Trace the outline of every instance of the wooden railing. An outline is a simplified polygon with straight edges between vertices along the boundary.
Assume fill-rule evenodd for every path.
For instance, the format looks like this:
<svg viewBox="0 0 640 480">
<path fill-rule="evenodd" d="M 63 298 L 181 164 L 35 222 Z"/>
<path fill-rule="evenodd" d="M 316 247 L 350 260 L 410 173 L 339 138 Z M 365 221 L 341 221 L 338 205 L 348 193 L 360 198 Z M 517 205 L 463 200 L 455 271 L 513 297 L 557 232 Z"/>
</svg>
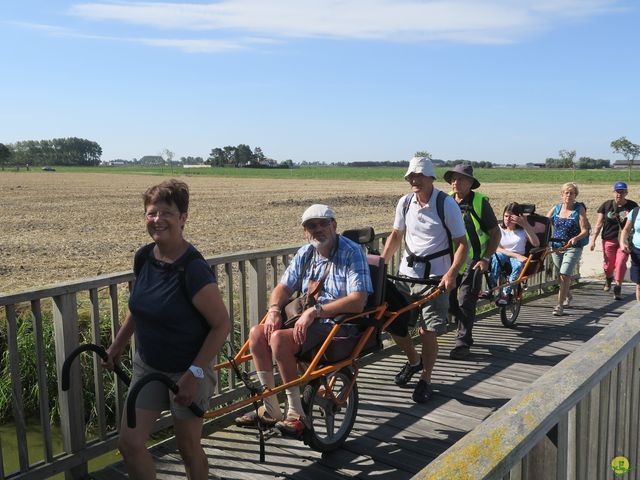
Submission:
<svg viewBox="0 0 640 480">
<path fill-rule="evenodd" d="M 93 380 L 88 381 L 93 412 L 85 412 L 84 390 L 79 362 L 75 362 L 71 370 L 71 389 L 64 393 L 60 388 L 59 376 L 63 360 L 81 343 L 89 341 L 107 346 L 116 334 L 126 311 L 126 301 L 134 278 L 132 272 L 123 272 L 0 297 L 0 325 L 5 321 L 8 365 L 12 380 L 13 420 L 18 447 L 17 468 L 7 469 L 0 443 L 0 479 L 41 479 L 64 471 L 67 479 L 78 479 L 87 473 L 87 461 L 114 449 L 117 441 L 117 427 L 127 387 L 101 371 L 98 358 L 93 359 Z M 275 286 L 298 246 L 275 249 L 250 251 L 207 258 L 208 263 L 215 269 L 226 306 L 234 323 L 233 343 L 236 347 L 245 342 L 251 325 L 257 323 L 266 310 L 269 292 Z M 233 375 L 227 378 L 218 378 L 214 403 L 220 405 L 244 395 L 244 388 Z M 24 399 L 26 389 L 32 390 L 35 386 L 23 384 L 24 372 L 31 365 L 35 365 L 38 399 L 38 413 L 26 411 Z M 529 280 L 529 290 L 541 292 L 542 288 L 557 281 L 550 267 Z M 30 449 L 27 439 L 27 424 L 34 421 L 36 415 L 42 451 Z M 377 234 L 371 246 L 378 250 L 389 234 Z M 47 344 L 53 342 L 56 361 L 46 360 Z M 62 448 L 55 448 L 53 431 L 59 428 L 62 439 Z M 128 369 L 136 345 L 133 341 L 131 348 L 122 363 Z M 158 421 L 156 430 L 168 426 L 170 418 L 165 416 Z M 58 407 L 60 421 L 50 422 L 52 409 Z M 400 257 L 399 251 L 389 267 L 395 272 Z M 25 351 L 25 337 L 29 337 L 31 350 Z M 51 390 L 56 390 L 58 401 L 54 404 Z M 93 428 L 87 428 L 87 418 L 92 418 Z"/>
<path fill-rule="evenodd" d="M 616 468 L 616 478 L 637 478 L 640 465 L 640 440 L 639 436 L 640 400 L 640 305 L 636 305 L 546 373 L 416 475 L 413 479 L 455 479 L 460 480 L 505 479 L 544 479 L 573 480 L 614 478 L 613 463 Z M 627 468 L 632 472 L 625 476 Z"/>
</svg>

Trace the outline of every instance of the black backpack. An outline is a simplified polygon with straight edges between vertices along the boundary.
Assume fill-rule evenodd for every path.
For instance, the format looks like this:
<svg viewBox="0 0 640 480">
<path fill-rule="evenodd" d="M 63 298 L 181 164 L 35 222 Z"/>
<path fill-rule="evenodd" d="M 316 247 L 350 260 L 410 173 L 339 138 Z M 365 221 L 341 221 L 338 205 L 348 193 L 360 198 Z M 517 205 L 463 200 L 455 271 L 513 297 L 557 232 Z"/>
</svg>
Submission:
<svg viewBox="0 0 640 480">
<path fill-rule="evenodd" d="M 192 261 L 199 259 L 205 260 L 201 253 L 196 250 L 192 250 L 185 258 L 178 262 L 171 264 L 166 264 L 165 268 L 166 268 L 170 271 L 179 272 L 179 281 L 180 287 L 185 297 L 190 301 L 186 286 L 186 272 L 187 268 Z M 139 248 L 134 255 L 134 264 L 133 271 L 136 278 L 137 278 L 142 268 L 149 258 L 151 252 L 155 245 L 155 241 Z"/>
</svg>

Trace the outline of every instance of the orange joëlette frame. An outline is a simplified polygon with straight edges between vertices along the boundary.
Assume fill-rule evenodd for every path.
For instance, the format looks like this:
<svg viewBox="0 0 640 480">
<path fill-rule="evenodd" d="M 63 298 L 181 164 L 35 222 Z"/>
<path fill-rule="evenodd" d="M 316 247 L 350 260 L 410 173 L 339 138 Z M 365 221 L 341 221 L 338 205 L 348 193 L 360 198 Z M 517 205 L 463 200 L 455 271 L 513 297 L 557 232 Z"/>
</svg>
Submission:
<svg viewBox="0 0 640 480">
<path fill-rule="evenodd" d="M 534 261 L 534 257 L 541 251 L 538 249 L 534 249 L 534 253 L 529 254 L 518 278 L 510 282 L 507 282 L 490 289 L 490 292 L 499 291 L 506 287 L 519 284 L 525 281 L 533 275 L 539 273 L 540 267 L 536 268 L 533 272 L 526 273 L 531 262 Z M 567 243 L 555 249 L 549 246 L 545 247 L 539 247 L 544 249 L 537 260 L 541 266 L 546 258 L 553 253 L 558 253 L 567 249 L 570 245 Z"/>
<path fill-rule="evenodd" d="M 293 381 L 279 385 L 272 389 L 268 389 L 258 394 L 252 395 L 245 399 L 239 400 L 229 405 L 205 412 L 204 418 L 215 418 L 246 406 L 262 399 L 276 394 L 290 387 L 305 384 L 322 376 L 331 374 L 351 364 L 355 369 L 352 383 L 343 397 L 347 398 L 356 380 L 358 372 L 356 361 L 360 353 L 375 330 L 376 326 L 369 326 L 362 333 L 361 337 L 348 358 L 329 365 L 320 365 L 321 360 L 332 340 L 337 333 L 342 323 L 357 323 L 357 319 L 371 316 L 376 324 L 382 322 L 382 330 L 386 329 L 400 314 L 417 307 L 431 300 L 444 290 L 436 288 L 424 297 L 396 311 L 389 311 L 386 302 L 375 308 L 347 318 L 342 322 L 335 324 L 302 375 Z M 237 365 L 241 365 L 252 359 L 249 349 L 249 340 L 247 340 L 232 360 Z M 220 370 L 224 368 L 232 368 L 231 361 L 214 365 L 214 370 Z M 331 396 L 336 403 L 340 403 L 331 390 L 333 384 L 329 383 L 326 395 Z M 260 320 L 260 324 L 265 323 L 266 315 Z"/>
</svg>

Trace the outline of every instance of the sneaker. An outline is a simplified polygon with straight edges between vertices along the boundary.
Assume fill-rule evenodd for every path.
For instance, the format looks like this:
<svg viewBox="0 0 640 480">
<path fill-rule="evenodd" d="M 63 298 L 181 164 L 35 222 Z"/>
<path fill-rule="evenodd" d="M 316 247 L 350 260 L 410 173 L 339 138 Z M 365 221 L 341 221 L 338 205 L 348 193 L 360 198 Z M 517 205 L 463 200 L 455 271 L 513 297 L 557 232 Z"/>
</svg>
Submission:
<svg viewBox="0 0 640 480">
<path fill-rule="evenodd" d="M 463 360 L 467 358 L 470 354 L 470 347 L 466 346 L 459 346 L 452 349 L 449 354 L 450 359 L 455 360 Z"/>
<path fill-rule="evenodd" d="M 573 297 L 572 298 L 572 294 L 569 292 L 568 292 L 567 296 L 564 301 L 562 305 L 564 306 L 562 307 L 569 307 Z"/>
<path fill-rule="evenodd" d="M 425 380 L 420 379 L 417 384 L 414 390 L 412 397 L 415 403 L 426 403 L 432 398 L 433 394 L 432 385 Z"/>
<path fill-rule="evenodd" d="M 291 436 L 297 438 L 301 437 L 305 429 L 305 425 L 301 418 L 292 418 L 290 417 L 283 420 L 279 421 L 275 424 L 275 428 L 279 430 L 283 435 Z"/>
<path fill-rule="evenodd" d="M 606 278 L 605 283 L 603 289 L 603 291 L 608 292 L 610 291 L 612 282 L 613 282 L 613 278 Z"/>
<path fill-rule="evenodd" d="M 496 305 L 500 307 L 503 307 L 508 305 L 509 303 L 509 297 L 506 295 L 501 295 L 496 301 Z"/>
<path fill-rule="evenodd" d="M 400 371 L 395 377 L 394 382 L 399 386 L 404 386 L 410 381 L 412 376 L 416 373 L 422 371 L 423 367 L 422 360 L 420 360 L 419 364 L 415 366 L 411 366 L 407 361 Z"/>
<path fill-rule="evenodd" d="M 556 306 L 553 310 L 553 315 L 556 316 L 562 316 L 564 315 L 563 306 L 561 305 L 556 305 Z"/>
<path fill-rule="evenodd" d="M 615 300 L 622 300 L 621 291 L 621 286 L 619 285 L 615 285 L 613 288 L 613 295 Z"/>
</svg>

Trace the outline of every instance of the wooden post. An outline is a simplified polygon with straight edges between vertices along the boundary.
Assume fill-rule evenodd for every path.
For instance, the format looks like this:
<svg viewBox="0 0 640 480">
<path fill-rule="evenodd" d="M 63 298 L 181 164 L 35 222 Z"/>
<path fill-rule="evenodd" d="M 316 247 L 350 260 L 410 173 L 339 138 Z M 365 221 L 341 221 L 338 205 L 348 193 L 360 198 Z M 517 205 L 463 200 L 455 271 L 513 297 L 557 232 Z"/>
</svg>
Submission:
<svg viewBox="0 0 640 480">
<path fill-rule="evenodd" d="M 640 444 L 639 434 L 640 432 L 639 426 L 640 418 L 639 409 L 640 411 L 640 347 L 636 346 L 633 351 L 632 383 L 631 388 L 631 396 L 630 429 L 630 433 L 629 460 L 631 465 L 637 466 L 640 460 L 638 453 L 638 448 Z"/>
<path fill-rule="evenodd" d="M 58 390 L 60 409 L 61 430 L 64 450 L 69 453 L 79 452 L 85 445 L 85 430 L 82 381 L 80 375 L 80 361 L 75 361 L 70 371 L 70 389 L 66 392 L 62 391 L 59 384 Z M 78 346 L 78 322 L 75 293 L 68 293 L 53 297 L 53 314 L 55 338 L 56 363 L 59 371 L 67 355 Z M 81 478 L 87 474 L 87 464 L 86 462 L 65 472 L 65 480 L 73 480 Z"/>
<path fill-rule="evenodd" d="M 266 287 L 266 262 L 264 258 L 251 259 L 248 263 L 249 303 L 249 319 L 250 325 L 256 325 L 265 313 L 267 308 Z"/>
<path fill-rule="evenodd" d="M 577 407 L 572 407 L 567 414 L 567 428 L 568 432 L 567 455 L 568 462 L 567 463 L 566 480 L 576 480 L 576 437 L 577 433 L 576 428 L 576 411 Z"/>
<path fill-rule="evenodd" d="M 556 466 L 556 478 L 559 480 L 563 479 L 567 477 L 568 463 L 568 430 L 569 426 L 568 413 L 562 414 L 557 425 L 557 443 Z"/>
<path fill-rule="evenodd" d="M 586 442 L 586 474 L 587 478 L 598 478 L 598 458 L 599 434 L 599 422 L 600 400 L 600 384 L 597 384 L 589 394 L 588 425 L 588 434 Z"/>
<path fill-rule="evenodd" d="M 9 357 L 9 365 L 12 381 L 12 403 L 14 419 L 16 430 L 19 463 L 21 472 L 26 472 L 29 467 L 29 453 L 27 448 L 26 421 L 23 408 L 22 383 L 21 379 L 18 346 L 18 327 L 16 310 L 14 305 L 10 305 L 6 307 L 7 323 L 7 329 Z"/>
</svg>

